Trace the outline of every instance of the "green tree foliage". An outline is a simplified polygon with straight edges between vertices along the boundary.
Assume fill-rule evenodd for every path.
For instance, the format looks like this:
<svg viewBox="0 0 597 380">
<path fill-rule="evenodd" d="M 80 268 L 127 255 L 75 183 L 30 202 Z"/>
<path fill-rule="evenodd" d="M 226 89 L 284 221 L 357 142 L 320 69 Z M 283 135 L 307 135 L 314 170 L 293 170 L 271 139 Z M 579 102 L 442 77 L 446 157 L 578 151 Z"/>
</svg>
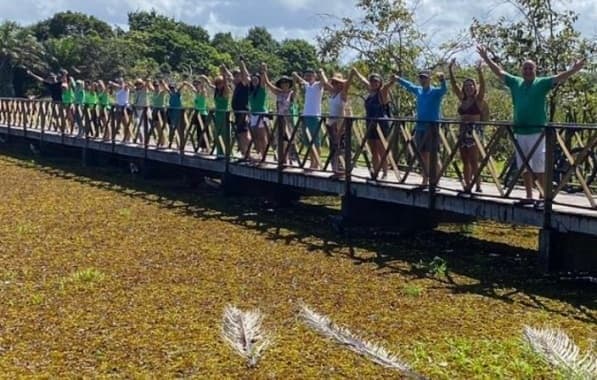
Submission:
<svg viewBox="0 0 597 380">
<path fill-rule="evenodd" d="M 558 11 L 554 8 L 556 0 L 509 0 L 520 12 L 521 17 L 514 21 L 502 18 L 492 23 L 483 23 L 475 19 L 470 29 L 473 39 L 488 46 L 497 61 L 509 72 L 516 74 L 520 72 L 520 67 L 524 60 L 531 59 L 538 63 L 538 75 L 551 75 L 565 70 L 574 59 L 593 56 L 597 50 L 597 42 L 583 38 L 573 25 L 579 16 L 572 10 Z M 551 91 L 549 106 L 550 120 L 594 122 L 596 116 L 593 111 L 597 108 L 597 96 L 595 92 L 595 75 L 597 64 L 589 62 L 588 70 L 594 74 L 582 73 L 573 77 L 565 84 Z"/>
<path fill-rule="evenodd" d="M 15 96 L 14 82 L 15 72 L 18 67 L 25 67 L 33 69 L 40 69 L 45 68 L 44 51 L 42 46 L 29 31 L 18 26 L 16 23 L 8 21 L 0 24 L 0 96 L 7 97 Z"/>
<path fill-rule="evenodd" d="M 250 42 L 253 48 L 272 54 L 275 54 L 279 48 L 279 44 L 265 27 L 254 27 L 249 30 L 246 39 Z"/>
<path fill-rule="evenodd" d="M 159 14 L 154 10 L 148 12 L 144 11 L 132 12 L 128 14 L 129 27 L 131 32 L 146 32 L 153 33 L 166 30 L 169 31 L 175 31 L 185 35 L 197 42 L 205 43 L 209 43 L 210 38 L 208 32 L 203 28 L 199 26 L 191 25 L 180 22 L 168 17 Z"/>
<path fill-rule="evenodd" d="M 287 74 L 294 72 L 301 72 L 308 68 L 315 69 L 318 64 L 316 48 L 304 40 L 298 39 L 287 39 L 282 42 L 279 51 L 279 56 L 282 60 L 283 71 Z"/>
<path fill-rule="evenodd" d="M 46 20 L 38 23 L 30 28 L 39 41 L 44 41 L 51 38 L 59 38 L 71 36 L 98 36 L 104 38 L 112 37 L 114 33 L 110 25 L 92 16 L 76 12 L 67 11 L 58 13 Z"/>
<path fill-rule="evenodd" d="M 425 35 L 419 31 L 415 24 L 414 13 L 409 9 L 405 0 L 356 0 L 356 6 L 362 12 L 362 17 L 357 19 L 349 18 L 336 19 L 337 23 L 331 26 L 325 27 L 318 39 L 321 56 L 324 61 L 336 61 L 344 52 L 357 53 L 357 60 L 356 65 L 365 72 L 372 71 L 388 74 L 394 71 L 399 71 L 406 77 L 414 76 L 417 71 L 416 66 L 429 66 L 420 62 L 424 48 L 423 42 Z M 402 114 L 411 115 L 414 110 L 414 102 L 412 97 L 403 91 L 394 91 L 393 102 Z"/>
</svg>

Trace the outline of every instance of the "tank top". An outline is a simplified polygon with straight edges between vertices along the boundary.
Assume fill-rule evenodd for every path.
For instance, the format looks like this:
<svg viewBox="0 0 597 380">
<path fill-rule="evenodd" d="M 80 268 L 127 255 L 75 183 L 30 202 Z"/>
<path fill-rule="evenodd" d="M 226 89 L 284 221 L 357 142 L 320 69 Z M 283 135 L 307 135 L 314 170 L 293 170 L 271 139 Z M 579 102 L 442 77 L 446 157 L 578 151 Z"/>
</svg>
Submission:
<svg viewBox="0 0 597 380">
<path fill-rule="evenodd" d="M 285 115 L 289 115 L 292 107 L 293 99 L 293 95 L 294 95 L 293 91 L 289 91 L 285 93 L 279 93 L 276 98 L 277 113 Z"/>
<path fill-rule="evenodd" d="M 75 91 L 75 103 L 79 105 L 80 105 L 84 104 L 86 95 L 86 93 L 84 89 L 79 89 Z"/>
<path fill-rule="evenodd" d="M 369 94 L 367 98 L 365 99 L 365 103 L 366 117 L 371 118 L 383 118 L 387 117 L 387 106 L 381 103 L 381 94 L 378 92 L 374 92 L 376 93 Z"/>
<path fill-rule="evenodd" d="M 266 91 L 264 87 L 260 86 L 253 90 L 250 94 L 250 104 L 251 112 L 257 112 L 261 113 L 263 112 L 267 112 L 266 103 Z"/>
<path fill-rule="evenodd" d="M 336 118 L 343 117 L 346 104 L 346 103 L 342 98 L 342 96 L 340 92 L 339 92 L 329 98 L 329 109 L 330 117 L 332 118 Z"/>
<path fill-rule="evenodd" d="M 241 82 L 235 86 L 232 98 L 232 109 L 238 111 L 244 111 L 248 110 L 249 100 L 249 94 L 250 90 L 249 85 L 245 85 Z"/>
<path fill-rule="evenodd" d="M 194 100 L 195 109 L 199 114 L 203 115 L 207 115 L 208 113 L 207 111 L 206 98 L 205 96 L 201 94 L 197 94 Z"/>
<path fill-rule="evenodd" d="M 481 115 L 481 110 L 478 105 L 476 100 L 471 103 L 468 108 L 464 108 L 462 103 L 459 107 L 457 111 L 458 111 L 459 115 Z"/>
<path fill-rule="evenodd" d="M 105 92 L 101 92 L 99 93 L 98 94 L 98 102 L 101 106 L 106 108 L 110 106 L 110 100 L 108 94 Z"/>
<path fill-rule="evenodd" d="M 170 93 L 169 106 L 171 108 L 182 108 L 182 104 L 181 93 L 177 91 Z"/>
<path fill-rule="evenodd" d="M 89 91 L 91 92 L 86 92 L 85 97 L 85 104 L 90 105 L 97 105 L 98 103 L 98 97 L 96 92 L 93 92 Z"/>
<path fill-rule="evenodd" d="M 228 97 L 222 95 L 216 94 L 214 96 L 214 100 L 216 111 L 220 112 L 224 112 L 228 111 Z"/>
<path fill-rule="evenodd" d="M 167 91 L 159 91 L 155 92 L 154 90 L 152 97 L 152 106 L 155 108 L 165 108 L 167 103 L 166 100 Z"/>
</svg>

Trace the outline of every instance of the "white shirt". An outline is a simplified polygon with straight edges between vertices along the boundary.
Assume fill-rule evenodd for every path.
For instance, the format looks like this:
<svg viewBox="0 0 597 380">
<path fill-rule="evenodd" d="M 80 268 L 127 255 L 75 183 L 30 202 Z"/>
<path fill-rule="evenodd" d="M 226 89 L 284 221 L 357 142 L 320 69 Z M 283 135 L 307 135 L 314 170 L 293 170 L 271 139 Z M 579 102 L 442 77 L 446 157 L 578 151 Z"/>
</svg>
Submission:
<svg viewBox="0 0 597 380">
<path fill-rule="evenodd" d="M 323 85 L 319 82 L 315 82 L 312 84 L 305 84 L 305 101 L 303 115 L 306 116 L 321 116 L 321 107 L 323 95 Z"/>
<path fill-rule="evenodd" d="M 129 89 L 120 88 L 116 93 L 116 104 L 119 106 L 127 106 L 129 102 Z"/>
</svg>

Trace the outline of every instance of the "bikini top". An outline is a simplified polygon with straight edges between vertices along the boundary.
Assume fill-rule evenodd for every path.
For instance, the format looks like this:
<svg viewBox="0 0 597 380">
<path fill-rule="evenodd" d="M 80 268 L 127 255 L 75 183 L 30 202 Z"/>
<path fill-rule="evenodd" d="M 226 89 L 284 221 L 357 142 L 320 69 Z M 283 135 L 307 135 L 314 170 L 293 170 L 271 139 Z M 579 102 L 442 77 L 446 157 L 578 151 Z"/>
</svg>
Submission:
<svg viewBox="0 0 597 380">
<path fill-rule="evenodd" d="M 481 110 L 478 105 L 476 100 L 466 108 L 464 108 L 462 104 L 459 106 L 458 110 L 458 114 L 461 115 L 481 115 Z"/>
</svg>

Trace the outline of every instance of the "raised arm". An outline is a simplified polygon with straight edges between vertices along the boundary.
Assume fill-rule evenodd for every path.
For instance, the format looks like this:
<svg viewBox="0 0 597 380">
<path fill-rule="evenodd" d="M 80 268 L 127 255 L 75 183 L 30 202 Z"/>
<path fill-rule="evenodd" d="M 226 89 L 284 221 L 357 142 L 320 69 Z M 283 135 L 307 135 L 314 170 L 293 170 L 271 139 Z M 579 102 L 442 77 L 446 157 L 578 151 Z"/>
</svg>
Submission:
<svg viewBox="0 0 597 380">
<path fill-rule="evenodd" d="M 477 99 L 480 103 L 484 100 L 486 89 L 486 85 L 482 69 L 482 62 L 478 62 L 476 69 L 477 67 L 479 86 L 477 95 Z"/>
<path fill-rule="evenodd" d="M 307 85 L 307 82 L 296 72 L 294 72 L 293 71 L 292 76 L 296 82 L 303 86 Z"/>
<path fill-rule="evenodd" d="M 489 58 L 487 49 L 485 46 L 479 45 L 478 47 L 477 45 L 477 50 L 480 56 L 487 64 L 491 70 L 500 80 L 504 81 L 504 79 L 507 73 L 497 64 L 490 58 Z"/>
<path fill-rule="evenodd" d="M 352 74 L 354 78 L 355 77 L 362 83 L 367 86 L 370 84 L 367 78 L 362 75 L 354 66 L 351 70 L 351 76 Z"/>
<path fill-rule="evenodd" d="M 223 84 L 224 86 L 223 95 L 227 97 L 230 95 L 230 89 L 228 80 L 228 76 L 227 76 L 225 71 L 225 67 L 224 65 L 221 69 L 221 74 L 223 78 Z"/>
<path fill-rule="evenodd" d="M 101 92 L 105 92 L 106 90 L 106 86 L 102 79 L 98 80 L 98 85 L 100 89 Z"/>
<path fill-rule="evenodd" d="M 346 102 L 348 98 L 348 93 L 354 79 L 355 74 L 354 74 L 352 70 L 351 71 L 348 76 L 347 80 L 344 85 L 341 94 L 341 99 Z"/>
<path fill-rule="evenodd" d="M 247 68 L 244 60 L 241 60 L 240 63 L 241 77 L 241 81 L 245 86 L 249 85 L 250 81 L 250 74 Z"/>
<path fill-rule="evenodd" d="M 327 90 L 328 91 L 333 91 L 333 87 L 329 81 L 322 67 L 318 71 L 320 82 L 323 86 L 323 88 Z"/>
<path fill-rule="evenodd" d="M 411 82 L 403 78 L 404 77 L 397 76 L 397 80 L 398 84 L 404 88 L 409 92 L 415 95 L 417 95 L 418 86 L 417 86 Z"/>
<path fill-rule="evenodd" d="M 568 70 L 560 73 L 554 76 L 553 81 L 554 85 L 560 84 L 564 82 L 573 75 L 575 74 L 583 68 L 586 62 L 586 58 L 583 58 L 583 59 L 575 61 L 572 65 L 572 67 Z"/>
<path fill-rule="evenodd" d="M 445 76 L 443 72 L 440 72 L 436 74 L 440 83 L 439 92 L 440 96 L 444 96 L 447 92 L 447 87 L 446 80 Z"/>
<path fill-rule="evenodd" d="M 38 81 L 42 82 L 46 82 L 44 78 L 33 73 L 32 71 L 28 70 L 27 69 L 27 74 Z"/>
<path fill-rule="evenodd" d="M 266 64 L 262 62 L 261 67 L 261 76 L 262 84 L 264 84 L 273 94 L 278 95 L 282 92 L 282 90 L 273 84 L 270 80 L 268 74 L 268 69 Z"/>
<path fill-rule="evenodd" d="M 454 57 L 450 62 L 448 68 L 450 80 L 451 87 L 454 93 L 460 101 L 461 100 L 463 99 L 463 95 L 456 81 L 453 71 L 453 67 L 456 63 L 456 59 Z"/>
<path fill-rule="evenodd" d="M 398 79 L 398 75 L 392 74 L 387 82 L 382 87 L 380 91 L 382 99 L 385 105 L 389 100 L 389 92 L 390 90 L 395 84 Z"/>
<path fill-rule="evenodd" d="M 76 88 L 76 83 L 75 79 L 71 76 L 69 76 L 69 84 L 73 90 L 74 89 Z"/>
<path fill-rule="evenodd" d="M 213 90 L 214 88 L 215 90 L 215 86 L 211 81 L 206 75 L 200 75 L 199 78 L 204 84 L 204 86 L 206 86 Z M 225 67 L 221 69 L 226 71 Z"/>
</svg>

